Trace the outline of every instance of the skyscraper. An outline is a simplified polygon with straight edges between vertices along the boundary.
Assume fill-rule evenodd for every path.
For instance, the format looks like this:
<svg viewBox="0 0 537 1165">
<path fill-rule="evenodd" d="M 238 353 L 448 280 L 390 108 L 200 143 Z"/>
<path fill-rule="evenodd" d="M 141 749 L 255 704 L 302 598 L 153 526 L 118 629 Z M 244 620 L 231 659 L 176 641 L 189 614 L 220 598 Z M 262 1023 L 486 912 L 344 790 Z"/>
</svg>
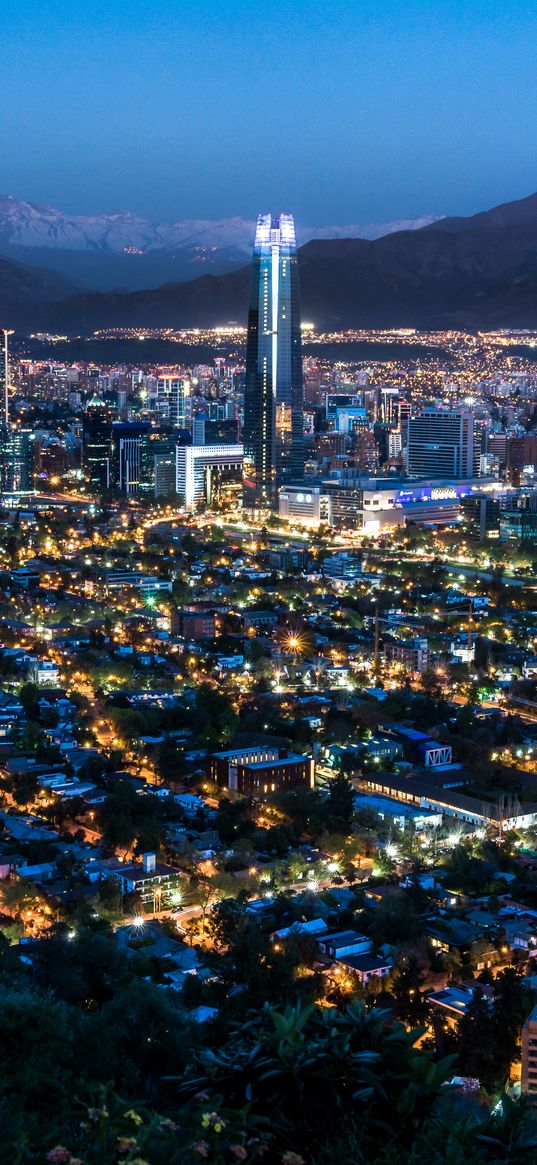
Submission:
<svg viewBox="0 0 537 1165">
<path fill-rule="evenodd" d="M 111 487 L 112 437 L 112 426 L 110 410 L 104 401 L 95 394 L 88 402 L 83 417 L 83 463 L 91 492 L 99 493 Z"/>
<path fill-rule="evenodd" d="M 278 485 L 302 479 L 304 467 L 303 431 L 303 392 L 298 263 L 293 215 L 281 214 L 278 219 L 266 214 L 259 216 L 255 235 L 248 326 L 244 410 L 244 430 L 243 505 L 249 509 L 270 508 L 277 504 Z"/>
<path fill-rule="evenodd" d="M 34 469 L 35 449 L 32 430 L 22 429 L 11 426 L 2 426 L 0 432 L 0 480 L 2 493 L 15 493 L 32 491 L 34 484 Z"/>
<path fill-rule="evenodd" d="M 0 408 L 1 412 L 0 419 L 0 427 L 7 428 L 9 421 L 9 366 L 8 337 L 13 333 L 6 328 L 0 328 Z"/>
</svg>

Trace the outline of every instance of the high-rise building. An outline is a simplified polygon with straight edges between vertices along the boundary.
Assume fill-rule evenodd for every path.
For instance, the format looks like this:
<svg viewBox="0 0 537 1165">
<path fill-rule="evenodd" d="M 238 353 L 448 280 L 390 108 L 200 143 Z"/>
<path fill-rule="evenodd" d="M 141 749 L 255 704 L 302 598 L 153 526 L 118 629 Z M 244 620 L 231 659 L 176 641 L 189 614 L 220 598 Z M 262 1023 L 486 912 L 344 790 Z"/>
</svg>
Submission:
<svg viewBox="0 0 537 1165">
<path fill-rule="evenodd" d="M 34 486 L 34 479 L 35 449 L 32 430 L 2 425 L 0 429 L 0 477 L 2 492 L 30 492 Z"/>
<path fill-rule="evenodd" d="M 148 422 L 114 422 L 112 426 L 113 462 L 112 484 L 123 493 L 130 494 L 136 494 L 142 492 L 148 492 L 153 485 L 148 479 L 150 475 L 147 450 L 150 427 Z"/>
<path fill-rule="evenodd" d="M 4 328 L 0 328 L 0 425 L 6 428 L 9 422 L 9 362 L 8 339 L 12 332 Z"/>
<path fill-rule="evenodd" d="M 521 1043 L 522 1047 L 521 1056 L 521 1092 L 528 1095 L 529 1102 L 534 1103 L 537 1099 L 537 1006 L 535 1006 L 528 1017 L 522 1028 L 522 1034 Z"/>
<path fill-rule="evenodd" d="M 271 508 L 276 505 L 278 485 L 301 479 L 304 471 L 303 392 L 298 266 L 294 223 L 292 215 L 281 214 L 278 219 L 266 214 L 259 216 L 255 235 L 248 328 L 245 384 L 243 441 L 244 445 L 243 504 L 250 509 Z"/>
<path fill-rule="evenodd" d="M 237 444 L 239 440 L 239 425 L 238 418 L 232 419 L 212 419 L 204 414 L 193 419 L 192 424 L 192 441 L 193 445 Z"/>
<path fill-rule="evenodd" d="M 418 416 L 412 417 L 408 420 L 407 465 L 410 476 L 440 478 L 471 478 L 474 474 L 474 419 L 471 411 L 446 409 L 434 406 L 424 408 Z"/>
<path fill-rule="evenodd" d="M 112 426 L 110 410 L 104 401 L 98 395 L 93 395 L 86 406 L 83 417 L 83 463 L 91 492 L 101 492 L 109 488 L 111 483 L 112 439 Z"/>
<path fill-rule="evenodd" d="M 174 426 L 181 428 L 185 427 L 186 413 L 186 399 L 189 393 L 190 385 L 184 378 L 174 374 L 161 372 L 156 383 L 155 409 L 167 417 Z"/>
</svg>

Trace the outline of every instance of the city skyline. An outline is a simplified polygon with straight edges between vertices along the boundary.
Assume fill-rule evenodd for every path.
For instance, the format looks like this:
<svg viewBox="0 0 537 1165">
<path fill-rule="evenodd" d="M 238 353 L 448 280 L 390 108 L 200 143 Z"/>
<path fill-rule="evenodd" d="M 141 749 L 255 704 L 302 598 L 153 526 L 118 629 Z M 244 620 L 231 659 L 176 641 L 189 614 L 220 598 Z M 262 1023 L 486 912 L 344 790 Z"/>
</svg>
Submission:
<svg viewBox="0 0 537 1165">
<path fill-rule="evenodd" d="M 280 0 L 255 10 L 244 1 L 106 0 L 76 9 L 67 0 L 8 2 L 3 25 L 3 145 L 0 193 L 0 985 L 2 1162 L 29 1165 L 455 1165 L 534 1162 L 537 1133 L 537 223 L 535 13 L 525 1 Z"/>
<path fill-rule="evenodd" d="M 252 216 L 261 204 L 292 206 L 304 222 L 364 222 L 425 213 L 471 213 L 484 205 L 519 197 L 536 187 L 532 10 L 529 5 L 425 3 L 363 3 L 359 8 L 341 0 L 327 13 L 322 5 L 281 2 L 254 20 L 242 0 L 203 6 L 165 4 L 154 13 L 140 0 L 126 7 L 120 0 L 78 14 L 61 0 L 47 14 L 32 0 L 6 21 L 4 67 L 0 89 L 6 121 L 2 187 L 20 197 L 64 206 L 69 213 L 97 213 L 129 207 L 139 214 L 165 221 L 183 217 Z"/>
</svg>

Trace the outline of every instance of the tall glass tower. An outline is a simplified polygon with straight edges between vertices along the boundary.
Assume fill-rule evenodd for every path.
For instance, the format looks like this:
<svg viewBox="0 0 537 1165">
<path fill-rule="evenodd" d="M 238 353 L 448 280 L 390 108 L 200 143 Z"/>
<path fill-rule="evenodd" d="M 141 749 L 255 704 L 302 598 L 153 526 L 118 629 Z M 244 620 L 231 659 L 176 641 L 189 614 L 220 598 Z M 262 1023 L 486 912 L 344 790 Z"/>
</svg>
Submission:
<svg viewBox="0 0 537 1165">
<path fill-rule="evenodd" d="M 9 421 L 9 363 L 8 340 L 9 336 L 12 335 L 12 331 L 4 328 L 0 328 L 0 426 L 7 428 Z"/>
<path fill-rule="evenodd" d="M 282 483 L 302 480 L 304 467 L 303 428 L 303 392 L 298 263 L 293 215 L 281 214 L 277 219 L 267 214 L 259 216 L 255 235 L 247 343 L 243 441 L 244 445 L 243 504 L 248 509 L 274 508 L 277 504 L 277 490 Z"/>
</svg>

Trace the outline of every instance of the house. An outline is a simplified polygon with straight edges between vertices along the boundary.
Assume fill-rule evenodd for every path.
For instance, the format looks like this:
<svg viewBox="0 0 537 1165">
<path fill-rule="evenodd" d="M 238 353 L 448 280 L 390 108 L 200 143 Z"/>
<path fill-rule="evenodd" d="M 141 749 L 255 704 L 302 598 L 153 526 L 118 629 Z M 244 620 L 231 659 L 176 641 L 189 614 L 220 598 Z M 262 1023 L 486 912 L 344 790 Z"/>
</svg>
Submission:
<svg viewBox="0 0 537 1165">
<path fill-rule="evenodd" d="M 391 971 L 393 965 L 391 960 L 386 956 L 380 954 L 376 955 L 369 953 L 364 953 L 338 958 L 337 962 L 346 968 L 352 976 L 358 979 L 361 985 L 365 987 L 369 983 L 372 978 L 385 978 Z"/>
<path fill-rule="evenodd" d="M 30 879 L 35 882 L 39 883 L 52 880 L 56 873 L 56 864 L 48 861 L 36 864 L 26 864 L 22 863 L 17 865 L 17 875 L 23 879 Z"/>
<path fill-rule="evenodd" d="M 324 920 L 320 918 L 302 922 L 297 921 L 290 926 L 281 929 L 272 933 L 270 937 L 273 942 L 278 942 L 294 935 L 310 935 L 314 937 L 325 932 L 328 928 Z"/>
<path fill-rule="evenodd" d="M 445 953 L 456 950 L 462 955 L 467 954 L 478 936 L 475 926 L 460 919 L 450 919 L 446 917 L 438 916 L 427 921 L 424 930 L 433 947 Z"/>
<path fill-rule="evenodd" d="M 475 989 L 460 985 L 446 988 L 441 990 L 427 993 L 427 1000 L 433 1008 L 446 1016 L 450 1024 L 455 1025 L 458 1020 L 465 1015 L 467 1009 L 473 998 L 476 989 L 481 989 L 477 983 Z"/>
<path fill-rule="evenodd" d="M 371 949 L 372 943 L 367 937 L 351 930 L 346 930 L 324 935 L 317 940 L 321 951 L 328 957 L 335 959 L 340 959 L 345 956 L 351 955 L 368 954 Z"/>
<path fill-rule="evenodd" d="M 42 686 L 53 687 L 57 685 L 59 681 L 59 668 L 56 662 L 49 659 L 44 658 L 35 660 L 30 670 L 30 674 L 32 679 L 37 685 Z"/>
<path fill-rule="evenodd" d="M 205 803 L 202 798 L 188 793 L 183 793 L 174 795 L 174 800 L 188 817 L 193 817 L 205 810 Z"/>
<path fill-rule="evenodd" d="M 119 881 L 122 896 L 133 893 L 139 894 L 145 909 L 158 910 L 165 909 L 174 903 L 174 898 L 180 899 L 180 887 L 182 879 L 180 871 L 174 867 L 161 863 L 157 863 L 155 853 L 145 853 L 140 861 L 102 871 L 104 876 Z"/>
</svg>

